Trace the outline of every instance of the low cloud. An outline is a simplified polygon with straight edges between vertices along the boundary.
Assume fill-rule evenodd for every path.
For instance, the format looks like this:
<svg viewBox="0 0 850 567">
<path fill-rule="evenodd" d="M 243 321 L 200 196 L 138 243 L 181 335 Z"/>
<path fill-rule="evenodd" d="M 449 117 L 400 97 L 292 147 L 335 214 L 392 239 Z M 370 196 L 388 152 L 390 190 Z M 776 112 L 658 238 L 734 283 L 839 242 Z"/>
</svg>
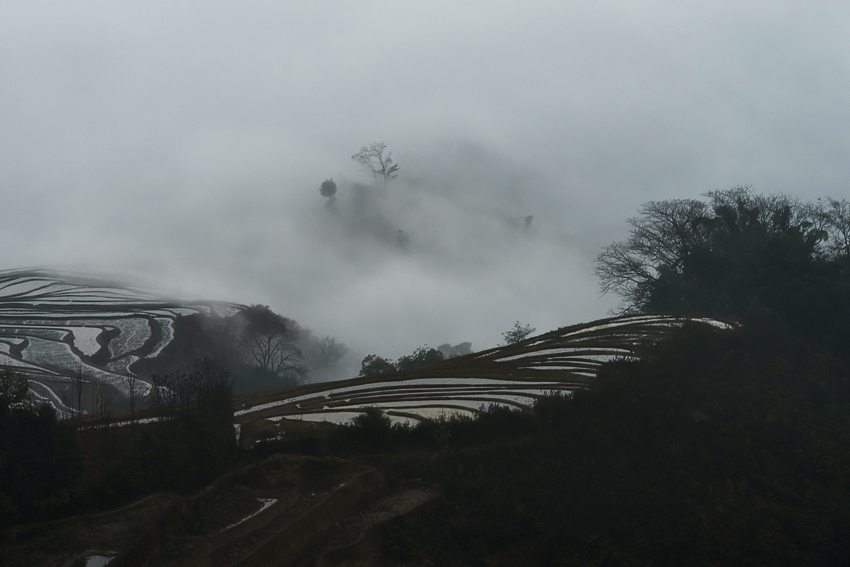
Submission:
<svg viewBox="0 0 850 567">
<path fill-rule="evenodd" d="M 472 341 L 475 350 L 493 346 L 516 319 L 544 330 L 606 315 L 616 298 L 600 297 L 592 263 L 600 247 L 626 235 L 625 221 L 646 200 L 697 196 L 706 191 L 750 183 L 757 191 L 794 193 L 807 200 L 822 195 L 842 196 L 848 185 L 848 124 L 847 7 L 687 6 L 648 1 L 630 5 L 610 1 L 579 6 L 546 1 L 532 11 L 517 3 L 426 6 L 311 4 L 213 5 L 200 9 L 169 3 L 90 5 L 11 3 L 0 5 L 0 93 L 0 195 L 4 209 L 2 267 L 68 266 L 127 275 L 183 297 L 265 304 L 323 335 L 332 334 L 356 350 L 396 357 L 420 345 Z M 376 191 L 349 156 L 372 141 L 385 141 L 402 170 L 384 194 Z M 330 176 L 340 185 L 335 207 L 327 207 L 317 188 Z"/>
</svg>

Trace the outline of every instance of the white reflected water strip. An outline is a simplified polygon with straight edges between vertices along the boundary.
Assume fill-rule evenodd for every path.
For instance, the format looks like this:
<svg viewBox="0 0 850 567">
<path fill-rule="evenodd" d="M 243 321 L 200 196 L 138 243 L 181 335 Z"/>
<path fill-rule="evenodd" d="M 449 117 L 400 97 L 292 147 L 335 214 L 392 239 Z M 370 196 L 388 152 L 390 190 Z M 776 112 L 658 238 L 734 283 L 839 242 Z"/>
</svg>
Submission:
<svg viewBox="0 0 850 567">
<path fill-rule="evenodd" d="M 239 525 L 256 516 L 271 506 L 279 500 L 272 498 L 259 498 L 257 499 L 261 506 L 259 509 L 255 511 L 236 522 L 222 529 L 217 533 L 222 533 Z"/>
<path fill-rule="evenodd" d="M 454 370 L 444 364 L 434 370 L 437 376 L 427 377 L 427 369 L 410 377 L 397 376 L 357 378 L 357 383 L 343 381 L 286 398 L 252 404 L 246 403 L 234 412 L 235 417 L 261 412 L 299 420 L 345 422 L 370 407 L 407 414 L 418 413 L 414 408 L 472 412 L 491 404 L 523 408 L 532 407 L 539 398 L 557 392 L 570 394 L 575 390 L 589 387 L 602 365 L 615 360 L 635 360 L 638 347 L 646 341 L 654 341 L 691 321 L 706 324 L 721 330 L 733 329 L 736 325 L 710 319 L 691 319 L 672 316 L 642 315 L 610 319 L 563 328 L 528 341 L 459 359 Z"/>
</svg>

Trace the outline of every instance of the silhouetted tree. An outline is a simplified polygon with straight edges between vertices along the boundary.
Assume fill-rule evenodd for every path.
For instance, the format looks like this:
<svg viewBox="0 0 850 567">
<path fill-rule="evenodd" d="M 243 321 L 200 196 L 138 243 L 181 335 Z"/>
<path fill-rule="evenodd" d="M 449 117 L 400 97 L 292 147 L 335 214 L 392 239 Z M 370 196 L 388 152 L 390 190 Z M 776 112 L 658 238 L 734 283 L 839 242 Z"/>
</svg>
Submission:
<svg viewBox="0 0 850 567">
<path fill-rule="evenodd" d="M 502 334 L 504 345 L 514 344 L 523 340 L 533 333 L 536 329 L 527 324 L 523 325 L 518 321 L 516 321 L 512 328 Z"/>
<path fill-rule="evenodd" d="M 131 422 L 135 422 L 135 417 L 134 413 L 137 394 L 137 390 L 139 381 L 138 375 L 131 370 L 128 369 L 125 378 L 128 388 L 128 395 L 130 411 L 130 416 Z"/>
<path fill-rule="evenodd" d="M 225 367 L 228 367 L 237 360 L 240 338 L 241 329 L 240 321 L 238 316 L 224 316 L 212 315 L 204 320 L 207 329 L 215 345 L 215 350 Z"/>
<path fill-rule="evenodd" d="M 396 366 L 399 371 L 411 370 L 417 368 L 444 361 L 446 356 L 439 350 L 425 345 L 416 349 L 412 354 L 400 357 L 396 363 Z"/>
<path fill-rule="evenodd" d="M 626 221 L 631 226 L 630 236 L 625 242 L 615 242 L 604 249 L 597 258 L 596 272 L 602 283 L 603 293 L 614 291 L 625 298 L 625 304 L 621 311 L 628 312 L 638 310 L 648 303 L 654 284 L 663 270 L 680 271 L 684 255 L 695 246 L 704 244 L 708 239 L 705 228 L 701 222 L 708 210 L 707 204 L 697 200 L 689 199 L 648 202 L 640 208 L 639 215 Z"/>
<path fill-rule="evenodd" d="M 814 207 L 813 217 L 822 223 L 821 227 L 829 236 L 827 244 L 828 256 L 835 261 L 845 273 L 850 272 L 850 201 L 827 198 L 825 203 L 820 199 Z"/>
<path fill-rule="evenodd" d="M 72 383 L 74 387 L 76 396 L 76 411 L 78 418 L 81 418 L 83 411 L 82 407 L 83 389 L 85 381 L 82 371 L 82 364 L 80 364 L 77 371 L 72 378 Z"/>
<path fill-rule="evenodd" d="M 322 183 L 320 187 L 320 194 L 324 197 L 328 199 L 326 203 L 326 208 L 332 209 L 335 205 L 337 189 L 337 185 L 332 178 L 328 178 Z"/>
<path fill-rule="evenodd" d="M 358 376 L 366 376 L 383 374 L 396 372 L 397 369 L 394 363 L 375 354 L 365 356 L 361 364 L 361 370 Z"/>
<path fill-rule="evenodd" d="M 741 314 L 765 285 L 776 289 L 782 282 L 789 283 L 806 264 L 821 259 L 835 261 L 839 258 L 850 234 L 850 226 L 842 216 L 847 203 L 831 200 L 829 207 L 812 207 L 782 195 L 769 196 L 753 194 L 747 186 L 707 193 L 708 202 L 693 200 L 671 200 L 644 204 L 638 217 L 630 219 L 631 230 L 628 240 L 609 245 L 598 255 L 596 271 L 604 292 L 614 291 L 624 297 L 623 312 L 658 311 L 698 312 L 715 315 Z"/>
<path fill-rule="evenodd" d="M 426 345 L 417 348 L 409 355 L 402 356 L 395 363 L 373 354 L 367 355 L 363 360 L 361 366 L 360 376 L 365 376 L 411 370 L 417 368 L 444 361 L 446 358 L 445 354 L 439 350 Z"/>
<path fill-rule="evenodd" d="M 360 151 L 352 156 L 352 160 L 356 161 L 364 170 L 373 176 L 376 187 L 382 190 L 386 190 L 388 181 L 397 177 L 399 168 L 399 165 L 395 163 L 391 156 L 392 152 L 386 151 L 387 144 L 383 142 L 374 142 L 368 146 L 361 147 Z"/>
<path fill-rule="evenodd" d="M 322 183 L 320 187 L 320 192 L 322 196 L 332 200 L 334 199 L 337 192 L 337 185 L 332 178 L 328 178 Z"/>
<path fill-rule="evenodd" d="M 246 359 L 257 367 L 262 373 L 295 383 L 301 382 L 305 377 L 306 369 L 303 363 L 301 350 L 296 346 L 297 330 L 295 323 L 273 312 L 268 306 L 254 305 L 240 313 L 246 322 L 241 339 L 242 350 Z"/>
</svg>

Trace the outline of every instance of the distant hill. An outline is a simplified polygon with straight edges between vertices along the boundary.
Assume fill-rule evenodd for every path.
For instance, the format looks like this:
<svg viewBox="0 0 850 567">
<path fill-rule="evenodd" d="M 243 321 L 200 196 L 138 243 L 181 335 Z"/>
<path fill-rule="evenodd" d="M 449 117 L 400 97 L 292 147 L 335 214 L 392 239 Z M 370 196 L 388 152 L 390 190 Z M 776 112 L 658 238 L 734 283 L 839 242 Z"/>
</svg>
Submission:
<svg viewBox="0 0 850 567">
<path fill-rule="evenodd" d="M 185 301 L 166 298 L 92 275 L 41 269 L 0 271 L 0 364 L 26 373 L 30 378 L 31 391 L 37 400 L 49 403 L 63 416 L 72 413 L 77 407 L 77 381 L 72 378 L 80 372 L 84 382 L 81 395 L 82 409 L 90 408 L 100 398 L 107 397 L 120 408 L 130 390 L 126 376 L 144 361 L 151 365 L 175 339 L 175 323 L 181 316 L 196 315 L 230 316 L 245 307 L 233 303 Z M 145 375 L 141 375 L 135 391 L 140 398 L 151 389 Z"/>
</svg>

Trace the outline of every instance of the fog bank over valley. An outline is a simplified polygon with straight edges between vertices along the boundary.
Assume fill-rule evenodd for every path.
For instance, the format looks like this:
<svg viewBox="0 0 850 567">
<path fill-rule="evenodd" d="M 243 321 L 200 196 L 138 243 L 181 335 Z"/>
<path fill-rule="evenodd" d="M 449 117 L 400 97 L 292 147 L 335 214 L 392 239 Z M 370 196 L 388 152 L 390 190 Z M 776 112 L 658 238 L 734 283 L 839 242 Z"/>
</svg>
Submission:
<svg viewBox="0 0 850 567">
<path fill-rule="evenodd" d="M 265 305 L 321 335 L 332 335 L 355 351 L 397 358 L 419 346 L 470 341 L 475 351 L 494 346 L 517 319 L 544 331 L 606 316 L 619 298 L 601 295 L 593 266 L 600 248 L 627 235 L 627 220 L 645 201 L 695 197 L 707 191 L 748 184 L 761 193 L 789 193 L 804 199 L 847 195 L 850 130 L 847 7 L 837 3 L 815 10 L 787 5 L 673 7 L 656 2 L 575 6 L 543 1 L 534 11 L 515 2 L 396 6 L 381 1 L 349 6 L 321 2 L 303 6 L 143 4 L 48 4 L 0 6 L 0 190 L 4 205 L 2 270 L 38 266 L 92 270 L 183 298 Z M 373 142 L 384 142 L 399 170 L 384 186 L 350 157 Z M 338 190 L 331 199 L 320 194 L 320 184 L 332 178 Z"/>
</svg>

